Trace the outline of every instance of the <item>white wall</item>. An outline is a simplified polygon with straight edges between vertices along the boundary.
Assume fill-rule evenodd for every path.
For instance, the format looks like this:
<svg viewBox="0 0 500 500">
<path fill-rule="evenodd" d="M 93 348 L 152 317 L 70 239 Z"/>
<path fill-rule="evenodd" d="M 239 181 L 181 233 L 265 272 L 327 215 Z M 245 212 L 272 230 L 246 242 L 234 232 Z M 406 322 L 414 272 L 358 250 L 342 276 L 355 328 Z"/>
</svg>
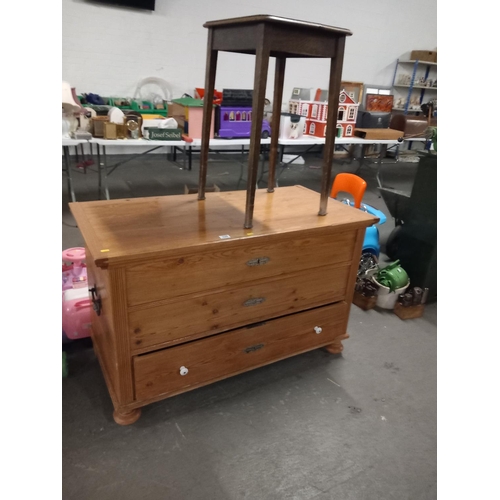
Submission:
<svg viewBox="0 0 500 500">
<path fill-rule="evenodd" d="M 347 38 L 342 79 L 372 84 L 391 85 L 396 59 L 415 49 L 432 50 L 437 47 L 437 0 L 414 0 L 410 2 L 398 0 L 360 0 L 353 2 L 337 0 L 313 0 L 305 1 L 281 0 L 156 0 L 156 10 L 152 12 L 93 4 L 84 0 L 62 0 L 62 78 L 76 88 L 77 93 L 95 93 L 107 96 L 132 97 L 138 82 L 145 77 L 161 77 L 170 83 L 174 99 L 204 85 L 207 31 L 202 25 L 207 21 L 256 14 L 269 14 L 326 24 L 350 29 L 354 35 Z M 329 62 L 323 59 L 303 60 L 290 60 L 287 64 L 284 93 L 284 101 L 288 100 L 293 87 L 327 88 Z M 216 88 L 253 88 L 254 56 L 220 53 L 217 72 Z M 272 58 L 269 70 L 267 96 L 272 100 L 274 62 Z"/>
</svg>

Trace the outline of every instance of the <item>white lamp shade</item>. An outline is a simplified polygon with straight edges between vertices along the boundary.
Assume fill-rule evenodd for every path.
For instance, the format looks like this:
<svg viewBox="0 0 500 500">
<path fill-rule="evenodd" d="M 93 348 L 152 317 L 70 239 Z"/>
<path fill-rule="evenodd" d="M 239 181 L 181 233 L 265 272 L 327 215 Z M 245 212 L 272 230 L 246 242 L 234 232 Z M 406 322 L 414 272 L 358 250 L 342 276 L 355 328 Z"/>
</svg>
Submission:
<svg viewBox="0 0 500 500">
<path fill-rule="evenodd" d="M 80 112 L 81 106 L 79 103 L 75 102 L 70 84 L 68 82 L 62 81 L 62 107 L 66 113 L 71 113 Z"/>
</svg>

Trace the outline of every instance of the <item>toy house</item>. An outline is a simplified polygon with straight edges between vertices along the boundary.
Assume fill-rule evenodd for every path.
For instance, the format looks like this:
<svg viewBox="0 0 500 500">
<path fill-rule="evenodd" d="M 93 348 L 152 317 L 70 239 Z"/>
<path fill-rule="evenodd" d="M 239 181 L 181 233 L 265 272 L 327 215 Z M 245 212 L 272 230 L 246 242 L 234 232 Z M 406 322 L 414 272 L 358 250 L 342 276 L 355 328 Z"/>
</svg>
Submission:
<svg viewBox="0 0 500 500">
<path fill-rule="evenodd" d="M 169 115 L 177 120 L 179 127 L 183 129 L 186 135 L 193 139 L 201 139 L 202 133 L 203 109 L 203 100 L 189 97 L 183 97 L 185 98 L 174 99 L 171 106 L 169 106 Z M 210 132 L 210 139 L 214 138 L 214 115 L 212 112 L 212 118 Z"/>
<path fill-rule="evenodd" d="M 317 137 L 325 137 L 328 108 L 328 92 L 325 90 L 317 89 L 313 99 L 311 99 L 311 89 L 294 88 L 292 92 L 292 96 L 289 102 L 289 112 L 303 116 L 306 118 L 305 134 Z M 336 137 L 353 137 L 359 104 L 354 101 L 343 89 L 339 96 L 339 101 L 337 117 L 336 132 Z"/>
</svg>

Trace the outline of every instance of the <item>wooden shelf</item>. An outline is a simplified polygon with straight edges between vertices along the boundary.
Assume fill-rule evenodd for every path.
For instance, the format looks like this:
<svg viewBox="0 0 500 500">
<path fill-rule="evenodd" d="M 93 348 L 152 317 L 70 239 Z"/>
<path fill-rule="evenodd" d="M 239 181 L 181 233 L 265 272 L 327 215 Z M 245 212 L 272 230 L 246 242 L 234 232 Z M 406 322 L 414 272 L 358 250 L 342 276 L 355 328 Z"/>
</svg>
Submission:
<svg viewBox="0 0 500 500">
<path fill-rule="evenodd" d="M 419 64 L 427 65 L 432 66 L 437 66 L 437 63 L 428 61 L 416 60 L 409 60 L 405 61 L 399 61 L 399 64 L 415 64 L 416 62 Z"/>
<path fill-rule="evenodd" d="M 416 110 L 408 109 L 407 112 L 419 113 L 424 112 L 421 110 Z M 395 111 L 405 111 L 405 109 L 403 108 L 399 108 L 393 107 L 392 110 Z"/>
<path fill-rule="evenodd" d="M 428 86 L 419 82 L 423 81 L 437 84 L 437 81 L 430 77 L 431 71 L 435 72 L 434 68 L 437 68 L 437 63 L 428 61 L 412 60 L 398 60 L 396 66 L 393 78 L 393 82 L 400 81 L 409 81 L 409 84 L 393 83 L 392 87 L 394 93 L 399 95 L 406 94 L 407 98 L 407 106 L 414 102 L 413 97 L 420 93 L 420 103 L 424 102 L 424 98 L 428 100 L 430 98 L 434 99 L 437 94 L 437 86 Z M 413 64 L 413 71 L 411 77 L 407 76 L 398 75 L 398 69 L 400 64 Z M 418 114 L 423 113 L 422 109 L 405 109 L 405 106 L 400 107 L 393 107 L 393 111 L 398 111 L 407 114 Z M 419 74 L 423 69 L 425 74 L 417 77 L 417 69 L 416 65 L 424 65 L 424 68 L 419 68 Z M 399 99 L 397 104 L 401 105 L 401 99 Z"/>
</svg>

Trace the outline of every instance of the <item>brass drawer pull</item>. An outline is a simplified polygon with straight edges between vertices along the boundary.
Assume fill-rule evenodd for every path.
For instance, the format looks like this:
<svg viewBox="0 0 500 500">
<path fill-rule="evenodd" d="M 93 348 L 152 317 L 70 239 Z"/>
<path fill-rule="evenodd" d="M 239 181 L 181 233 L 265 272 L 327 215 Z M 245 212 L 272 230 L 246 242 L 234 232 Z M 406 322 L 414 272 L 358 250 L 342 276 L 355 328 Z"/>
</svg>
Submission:
<svg viewBox="0 0 500 500">
<path fill-rule="evenodd" d="M 257 305 L 262 303 L 266 300 L 265 297 L 261 297 L 257 298 L 253 298 L 249 299 L 243 303 L 243 306 L 246 307 Z"/>
<path fill-rule="evenodd" d="M 265 344 L 259 344 L 252 346 L 248 347 L 245 349 L 244 350 L 245 353 L 250 353 L 258 350 L 265 346 L 263 345 Z"/>
<path fill-rule="evenodd" d="M 259 258 L 252 259 L 248 261 L 247 262 L 246 264 L 251 267 L 256 266 L 263 265 L 269 262 L 271 258 L 267 257 L 257 257 Z"/>
</svg>

